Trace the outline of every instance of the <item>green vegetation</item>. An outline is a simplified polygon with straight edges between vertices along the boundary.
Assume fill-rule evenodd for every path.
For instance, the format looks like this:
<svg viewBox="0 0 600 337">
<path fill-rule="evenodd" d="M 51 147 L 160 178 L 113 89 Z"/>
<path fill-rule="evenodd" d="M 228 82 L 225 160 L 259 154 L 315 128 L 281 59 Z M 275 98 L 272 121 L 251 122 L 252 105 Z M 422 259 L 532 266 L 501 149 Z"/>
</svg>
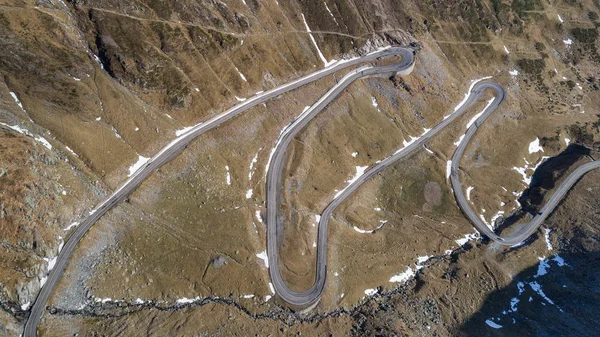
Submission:
<svg viewBox="0 0 600 337">
<path fill-rule="evenodd" d="M 539 0 L 513 0 L 511 4 L 512 9 L 522 20 L 526 20 L 530 13 L 527 12 L 535 10 L 542 8 Z"/>
<path fill-rule="evenodd" d="M 545 67 L 545 61 L 542 59 L 518 59 L 517 62 L 518 67 L 526 74 L 532 77 L 536 80 L 538 85 L 540 89 L 545 90 L 549 90 L 543 83 L 543 79 L 542 74 Z"/>
</svg>

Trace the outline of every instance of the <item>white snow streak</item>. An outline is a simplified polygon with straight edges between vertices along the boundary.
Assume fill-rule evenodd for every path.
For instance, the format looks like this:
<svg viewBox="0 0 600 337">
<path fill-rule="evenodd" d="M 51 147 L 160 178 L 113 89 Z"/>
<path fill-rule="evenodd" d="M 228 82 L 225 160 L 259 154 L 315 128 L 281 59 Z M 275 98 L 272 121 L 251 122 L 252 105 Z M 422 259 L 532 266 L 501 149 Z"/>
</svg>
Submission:
<svg viewBox="0 0 600 337">
<path fill-rule="evenodd" d="M 499 329 L 503 327 L 503 326 L 498 324 L 494 322 L 490 319 L 489 319 L 485 321 L 486 324 L 491 327 L 495 329 Z"/>
<path fill-rule="evenodd" d="M 144 157 L 140 155 L 139 154 L 138 160 L 137 162 L 130 166 L 129 171 L 128 177 L 132 176 L 135 172 L 145 164 L 150 158 Z"/>
<path fill-rule="evenodd" d="M 306 29 L 313 44 L 317 50 L 319 56 L 322 62 L 324 63 L 325 67 L 327 67 L 331 65 L 336 62 L 337 62 L 337 60 L 327 61 L 326 59 L 319 48 L 313 36 L 305 18 L 304 14 L 302 13 L 301 15 L 303 19 Z"/>
<path fill-rule="evenodd" d="M 365 171 L 368 166 L 356 166 L 356 173 L 354 177 L 346 181 L 347 185 L 344 189 L 340 190 L 334 197 L 334 199 L 335 199 L 345 191 L 348 186 L 349 186 L 364 174 Z"/>
<path fill-rule="evenodd" d="M 266 250 L 262 252 L 255 255 L 259 258 L 262 259 L 264 263 L 266 268 L 269 268 L 269 263 L 268 256 Z"/>
<path fill-rule="evenodd" d="M 469 186 L 466 190 L 466 194 L 467 200 L 470 200 L 471 191 L 475 188 L 473 186 Z"/>
<path fill-rule="evenodd" d="M 248 82 L 246 78 L 236 66 L 234 66 L 234 67 L 243 81 Z"/>
</svg>

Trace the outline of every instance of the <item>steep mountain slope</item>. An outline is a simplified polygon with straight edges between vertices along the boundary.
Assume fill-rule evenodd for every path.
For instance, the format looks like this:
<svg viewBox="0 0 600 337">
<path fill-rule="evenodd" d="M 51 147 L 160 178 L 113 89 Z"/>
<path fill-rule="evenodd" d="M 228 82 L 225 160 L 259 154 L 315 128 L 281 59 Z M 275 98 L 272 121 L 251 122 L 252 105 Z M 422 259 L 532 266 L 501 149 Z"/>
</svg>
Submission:
<svg viewBox="0 0 600 337">
<path fill-rule="evenodd" d="M 473 206 L 488 223 L 507 217 L 506 231 L 538 208 L 564 174 L 591 156 L 597 158 L 600 129 L 598 106 L 599 59 L 597 42 L 600 6 L 596 1 L 389 1 L 330 0 L 322 1 L 72 1 L 5 1 L 0 8 L 0 195 L 0 226 L 4 231 L 0 276 L 1 332 L 16 336 L 27 315 L 27 303 L 32 301 L 70 227 L 131 174 L 133 166 L 156 153 L 186 127 L 200 123 L 260 91 L 267 90 L 317 70 L 338 59 L 393 44 L 418 46 L 414 73 L 406 77 L 364 79 L 353 84 L 298 136 L 290 148 L 284 175 L 282 205 L 284 235 L 281 249 L 283 277 L 296 290 L 306 289 L 314 280 L 316 217 L 358 171 L 389 155 L 452 112 L 474 79 L 490 76 L 507 89 L 507 101 L 482 127 L 467 150 L 462 166 Z M 530 282 L 542 256 L 547 256 L 543 229 L 523 248 L 503 249 L 484 241 L 461 244 L 474 230 L 457 207 L 446 177 L 446 166 L 468 121 L 487 104 L 483 100 L 431 142 L 426 150 L 385 171 L 364 186 L 334 214 L 331 227 L 327 286 L 321 302 L 308 316 L 291 314 L 270 290 L 265 258 L 264 192 L 266 163 L 280 131 L 342 77 L 343 71 L 258 106 L 195 140 L 183 153 L 151 176 L 130 198 L 103 217 L 84 238 L 52 300 L 42 328 L 46 335 L 76 333 L 161 335 L 178 328 L 183 335 L 201 331 L 211 334 L 246 334 L 250 331 L 419 335 L 453 335 L 490 328 L 487 319 L 501 315 L 495 324 L 508 326 L 506 315 L 496 313 L 518 289 L 518 282 Z M 582 180 L 548 222 L 554 248 L 570 266 L 573 274 L 557 276 L 552 282 L 574 282 L 585 267 L 572 259 L 594 260 L 594 220 L 598 207 L 594 174 Z M 521 325 L 524 318 L 552 323 L 555 312 L 539 314 L 535 306 L 517 314 L 515 328 L 492 330 L 496 333 L 541 335 L 555 331 L 537 324 Z M 545 156 L 564 154 L 573 143 L 587 146 L 589 153 L 578 152 L 547 167 L 537 166 Z M 572 315 L 578 306 L 554 289 L 557 306 Z M 227 317 L 238 322 L 224 328 L 219 322 Z M 433 265 L 414 278 L 408 277 L 425 265 Z"/>
</svg>

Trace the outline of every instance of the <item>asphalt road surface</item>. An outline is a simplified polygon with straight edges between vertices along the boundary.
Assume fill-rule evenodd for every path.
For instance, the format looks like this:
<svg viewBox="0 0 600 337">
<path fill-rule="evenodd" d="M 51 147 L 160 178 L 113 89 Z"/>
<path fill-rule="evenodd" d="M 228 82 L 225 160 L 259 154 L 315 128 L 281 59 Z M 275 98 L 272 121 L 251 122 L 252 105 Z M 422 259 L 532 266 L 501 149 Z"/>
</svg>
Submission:
<svg viewBox="0 0 600 337">
<path fill-rule="evenodd" d="M 459 116 L 480 97 L 486 89 L 493 89 L 496 94 L 494 101 L 468 130 L 463 140 L 453 156 L 451 171 L 451 181 L 457 201 L 464 213 L 481 233 L 502 244 L 511 245 L 518 244 L 534 232 L 581 176 L 591 170 L 600 167 L 600 162 L 593 162 L 583 165 L 573 172 L 558 189 L 536 217 L 528 224 L 516 232 L 505 238 L 499 237 L 476 216 L 465 199 L 458 176 L 458 164 L 469 140 L 479 126 L 491 112 L 495 110 L 504 98 L 504 90 L 497 84 L 490 82 L 480 82 L 473 87 L 468 98 L 461 107 L 433 128 L 405 147 L 376 165 L 343 190 L 327 207 L 322 214 L 318 229 L 316 277 L 315 283 L 309 290 L 300 293 L 290 290 L 281 277 L 279 268 L 278 233 L 281 229 L 278 219 L 278 212 L 283 164 L 287 147 L 296 134 L 306 126 L 308 122 L 331 102 L 351 83 L 360 78 L 371 76 L 408 75 L 414 67 L 413 50 L 409 48 L 393 47 L 349 60 L 343 60 L 329 67 L 253 97 L 202 124 L 197 125 L 174 140 L 143 165 L 124 183 L 89 214 L 72 233 L 59 254 L 55 265 L 35 300 L 25 327 L 24 336 L 31 337 L 36 336 L 36 329 L 49 297 L 60 279 L 78 243 L 93 224 L 109 210 L 123 200 L 155 170 L 176 156 L 195 138 L 247 110 L 261 103 L 338 71 L 361 63 L 402 55 L 402 60 L 398 63 L 382 66 L 365 66 L 351 71 L 313 105 L 284 130 L 279 139 L 267 172 L 267 246 L 269 262 L 269 272 L 276 292 L 284 301 L 297 306 L 307 306 L 317 303 L 323 291 L 326 277 L 327 237 L 328 223 L 333 211 L 363 183 L 387 167 L 419 150 L 426 142 Z"/>
<path fill-rule="evenodd" d="M 122 201 L 154 171 L 179 154 L 193 139 L 225 122 L 243 112 L 257 105 L 289 91 L 308 84 L 342 69 L 366 62 L 393 57 L 405 54 L 407 49 L 399 47 L 392 47 L 347 60 L 341 60 L 329 67 L 247 99 L 242 103 L 207 121 L 194 127 L 175 139 L 150 159 L 116 190 L 91 212 L 72 233 L 58 255 L 54 268 L 50 271 L 46 283 L 41 289 L 33 303 L 24 331 L 24 337 L 36 337 L 37 326 L 42 314 L 45 310 L 48 299 L 61 278 L 68 263 L 78 243 L 93 224 L 109 210 Z"/>
<path fill-rule="evenodd" d="M 282 279 L 279 264 L 279 249 L 278 234 L 282 230 L 278 215 L 282 175 L 287 148 L 295 136 L 321 111 L 353 82 L 358 79 L 370 76 L 408 75 L 414 67 L 414 57 L 412 49 L 402 48 L 402 59 L 400 63 L 383 66 L 365 66 L 352 71 L 346 75 L 332 88 L 282 132 L 278 140 L 275 150 L 272 155 L 267 173 L 266 184 L 267 195 L 266 200 L 267 213 L 266 217 L 267 231 L 267 253 L 269 261 L 269 271 L 272 283 L 277 294 L 288 303 L 298 306 L 304 306 L 316 303 L 319 299 L 325 284 L 327 248 L 327 223 L 329 216 L 326 210 L 319 224 L 317 246 L 317 271 L 315 284 L 308 290 L 301 293 L 291 290 Z"/>
<path fill-rule="evenodd" d="M 524 224 L 520 224 L 518 229 L 504 237 L 499 236 L 480 219 L 470 206 L 464 195 L 463 190 L 459 177 L 459 164 L 469 142 L 480 126 L 495 109 L 497 108 L 504 98 L 504 89 L 497 84 L 490 82 L 482 82 L 475 85 L 473 89 L 474 98 L 480 96 L 486 88 L 495 91 L 495 98 L 491 105 L 488 106 L 483 113 L 467 130 L 465 136 L 452 157 L 451 172 L 450 178 L 454 194 L 457 202 L 462 211 L 478 230 L 478 231 L 497 243 L 510 246 L 517 245 L 525 240 L 539 228 L 547 217 L 549 216 L 565 195 L 580 178 L 589 171 L 600 167 L 600 161 L 595 161 L 582 165 L 569 175 L 565 181 L 561 184 L 537 215 L 529 222 Z"/>
<path fill-rule="evenodd" d="M 310 306 L 318 303 L 325 285 L 327 269 L 327 241 L 329 220 L 334 210 L 350 196 L 365 182 L 389 166 L 421 149 L 430 139 L 461 115 L 489 89 L 494 91 L 495 95 L 494 99 L 468 129 L 464 138 L 454 154 L 451 169 L 451 181 L 459 206 L 479 231 L 493 240 L 505 245 L 514 245 L 521 242 L 533 233 L 558 204 L 564 195 L 576 182 L 584 174 L 595 168 L 600 167 L 600 162 L 592 162 L 581 166 L 569 176 L 535 218 L 521 229 L 505 238 L 500 237 L 492 231 L 475 215 L 464 197 L 458 175 L 458 163 L 469 141 L 481 124 L 504 100 L 505 94 L 501 86 L 492 82 L 478 82 L 472 87 L 468 97 L 459 108 L 432 129 L 426 131 L 423 135 L 392 155 L 371 168 L 344 189 L 326 208 L 320 216 L 317 239 L 316 276 L 314 284 L 305 292 L 297 292 L 290 289 L 282 279 L 279 267 L 279 238 L 284 237 L 277 233 L 282 230 L 278 216 L 279 200 L 284 157 L 287 147 L 295 135 L 334 98 L 333 94 L 338 94 L 349 84 L 340 82 L 308 110 L 304 119 L 297 124 L 290 125 L 282 135 L 284 136 L 277 147 L 267 174 L 267 245 L 270 276 L 276 292 L 285 301 L 296 306 Z M 347 80 L 352 81 L 357 78 L 351 72 Z M 406 55 L 406 61 L 414 62 L 410 55 Z M 411 67 L 400 74 L 404 75 L 410 73 Z"/>
</svg>

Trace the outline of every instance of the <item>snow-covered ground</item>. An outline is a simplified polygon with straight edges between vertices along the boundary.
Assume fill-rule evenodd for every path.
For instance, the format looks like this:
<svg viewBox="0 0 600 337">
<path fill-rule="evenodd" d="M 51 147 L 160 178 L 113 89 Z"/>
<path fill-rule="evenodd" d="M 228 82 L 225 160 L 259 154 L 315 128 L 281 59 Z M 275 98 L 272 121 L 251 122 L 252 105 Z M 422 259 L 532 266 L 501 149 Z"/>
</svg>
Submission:
<svg viewBox="0 0 600 337">
<path fill-rule="evenodd" d="M 50 150 L 52 150 L 52 146 L 45 138 L 41 136 L 37 136 L 33 135 L 30 131 L 18 125 L 11 125 L 4 123 L 0 122 L 0 125 L 2 125 L 7 127 L 17 132 L 30 137 L 34 139 Z"/>
<path fill-rule="evenodd" d="M 140 168 L 151 158 L 144 157 L 140 155 L 138 155 L 138 161 L 132 165 L 130 166 L 129 171 L 128 177 L 130 177 Z"/>
<path fill-rule="evenodd" d="M 540 152 L 544 152 L 543 148 L 540 145 L 540 141 L 538 137 L 536 137 L 536 139 L 529 144 L 529 152 L 530 154 Z"/>
<path fill-rule="evenodd" d="M 259 258 L 264 262 L 266 268 L 269 268 L 269 263 L 268 256 L 266 250 L 262 252 L 261 252 L 255 255 Z"/>
<path fill-rule="evenodd" d="M 354 176 L 354 177 L 346 181 L 347 185 L 345 188 L 336 193 L 336 195 L 334 196 L 334 200 L 335 199 L 341 195 L 346 189 L 349 186 L 364 174 L 365 170 L 369 167 L 367 166 L 355 166 L 356 172 Z"/>
<path fill-rule="evenodd" d="M 337 60 L 327 61 L 326 59 L 319 48 L 313 35 L 308 25 L 305 17 L 303 13 L 301 13 L 302 18 L 304 22 L 305 26 L 310 38 L 318 53 L 319 57 L 324 64 L 325 68 L 337 62 Z"/>
</svg>

